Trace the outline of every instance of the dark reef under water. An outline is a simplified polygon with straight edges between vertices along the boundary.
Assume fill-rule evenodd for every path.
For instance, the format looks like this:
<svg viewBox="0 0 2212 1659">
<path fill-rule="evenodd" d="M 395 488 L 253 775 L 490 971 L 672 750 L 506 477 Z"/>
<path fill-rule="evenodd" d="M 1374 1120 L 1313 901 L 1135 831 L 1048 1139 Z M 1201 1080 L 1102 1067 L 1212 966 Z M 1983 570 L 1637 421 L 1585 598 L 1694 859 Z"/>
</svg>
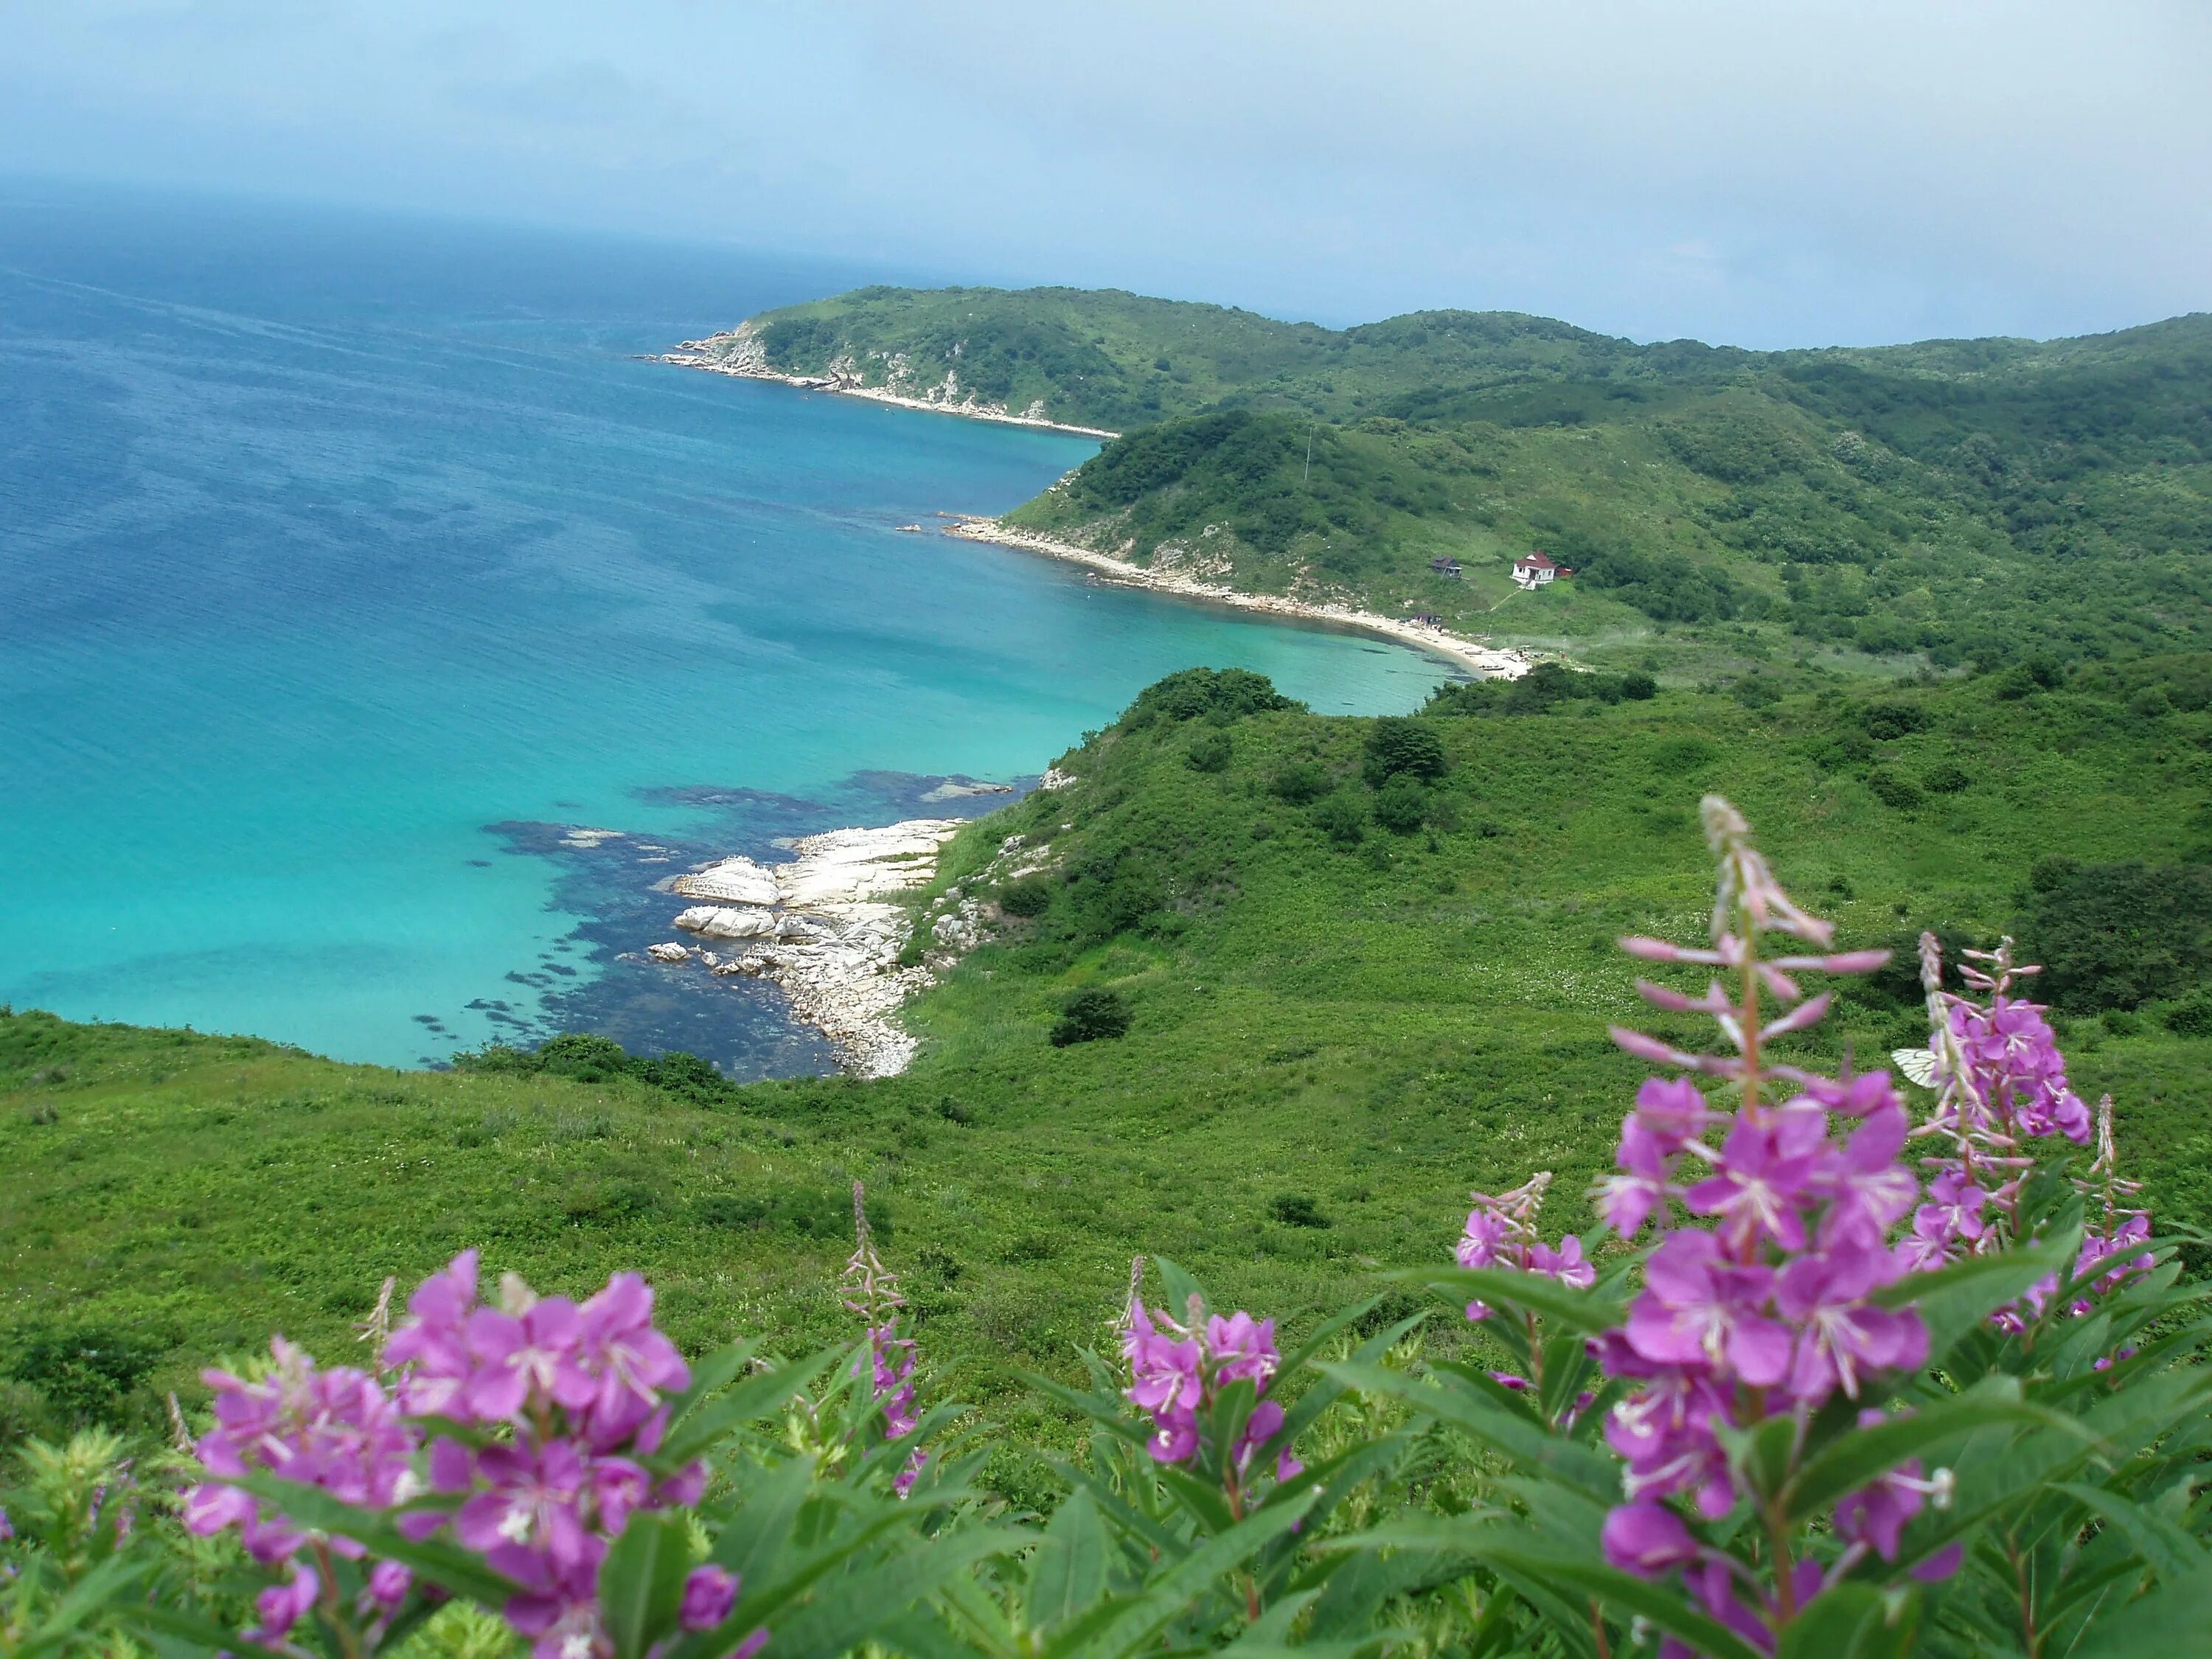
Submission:
<svg viewBox="0 0 2212 1659">
<path fill-rule="evenodd" d="M 526 968 L 506 975 L 528 994 L 513 1000 L 486 996 L 467 1005 L 514 1046 L 531 1048 L 562 1032 L 585 1032 L 610 1038 L 643 1055 L 685 1051 L 702 1056 L 735 1080 L 835 1073 L 835 1053 L 817 1031 L 793 1019 L 786 994 L 773 981 L 741 975 L 716 977 L 694 963 L 663 965 L 642 956 L 645 945 L 678 937 L 672 921 L 687 902 L 655 890 L 656 884 L 714 860 L 742 854 L 766 864 L 789 860 L 789 841 L 839 828 L 879 825 L 916 817 L 975 818 L 1002 808 L 1036 787 L 1034 775 L 975 794 L 975 778 L 864 770 L 813 796 L 799 797 L 744 787 L 690 786 L 641 792 L 647 805 L 683 808 L 702 819 L 697 828 L 681 836 L 553 823 L 513 821 L 486 825 L 509 854 L 544 858 L 556 871 L 551 908 L 586 919 Z M 459 1044 L 445 1021 L 431 1013 L 414 1017 L 429 1037 Z M 421 1057 L 427 1067 L 449 1065 L 454 1048 Z"/>
</svg>

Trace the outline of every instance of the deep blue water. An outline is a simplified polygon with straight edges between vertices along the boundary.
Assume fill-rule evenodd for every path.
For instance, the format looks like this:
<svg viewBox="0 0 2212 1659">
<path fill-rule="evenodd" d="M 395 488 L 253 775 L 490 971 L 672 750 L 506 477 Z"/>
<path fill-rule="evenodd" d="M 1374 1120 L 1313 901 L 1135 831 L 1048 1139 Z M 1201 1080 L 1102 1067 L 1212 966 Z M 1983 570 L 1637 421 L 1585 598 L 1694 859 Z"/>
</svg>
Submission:
<svg viewBox="0 0 2212 1659">
<path fill-rule="evenodd" d="M 252 1032 L 348 1058 L 415 1065 L 492 1037 L 596 1028 L 642 1047 L 693 1047 L 741 1075 L 823 1069 L 820 1043 L 787 1024 L 772 987 L 650 971 L 614 959 L 666 932 L 675 906 L 648 890 L 672 866 L 805 830 L 909 815 L 938 780 L 1031 776 L 1159 674 L 1191 664 L 1254 666 L 1324 711 L 1409 708 L 1449 670 L 1410 651 L 1105 589 L 1050 562 L 896 528 L 939 512 L 1002 512 L 1092 453 L 1088 441 L 801 394 L 635 361 L 754 311 L 884 276 L 696 248 L 0 182 L 0 1001 L 90 1017 Z M 595 850 L 563 845 L 568 825 L 632 832 Z"/>
</svg>

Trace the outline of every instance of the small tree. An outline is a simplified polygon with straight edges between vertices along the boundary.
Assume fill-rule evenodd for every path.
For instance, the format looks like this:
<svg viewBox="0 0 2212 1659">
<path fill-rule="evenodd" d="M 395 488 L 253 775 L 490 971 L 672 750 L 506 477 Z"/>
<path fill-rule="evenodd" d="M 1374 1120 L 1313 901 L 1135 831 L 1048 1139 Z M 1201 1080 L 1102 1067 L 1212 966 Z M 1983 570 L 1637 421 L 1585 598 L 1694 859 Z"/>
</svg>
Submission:
<svg viewBox="0 0 2212 1659">
<path fill-rule="evenodd" d="M 1377 719 L 1370 731 L 1365 748 L 1364 774 L 1369 784 L 1378 787 L 1389 778 L 1402 775 L 1420 779 L 1436 779 L 1444 775 L 1448 763 L 1442 740 L 1433 725 L 1411 717 L 1385 717 Z"/>
</svg>

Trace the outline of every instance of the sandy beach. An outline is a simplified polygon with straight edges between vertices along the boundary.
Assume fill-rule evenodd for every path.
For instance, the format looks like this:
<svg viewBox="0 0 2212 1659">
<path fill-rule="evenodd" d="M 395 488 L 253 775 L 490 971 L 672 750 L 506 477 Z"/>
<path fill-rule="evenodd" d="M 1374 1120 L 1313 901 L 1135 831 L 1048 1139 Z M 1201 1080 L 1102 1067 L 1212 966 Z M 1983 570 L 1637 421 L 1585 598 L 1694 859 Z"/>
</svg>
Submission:
<svg viewBox="0 0 2212 1659">
<path fill-rule="evenodd" d="M 1109 554 L 1012 528 L 990 517 L 954 516 L 945 526 L 945 534 L 1053 557 L 1083 566 L 1107 580 L 1170 595 L 1367 633 L 1454 660 L 1484 678 L 1516 678 L 1528 672 L 1534 660 L 1520 653 L 1488 645 L 1440 628 L 1342 605 L 1304 602 L 1276 596 L 1249 593 L 1174 572 L 1154 571 Z"/>
</svg>

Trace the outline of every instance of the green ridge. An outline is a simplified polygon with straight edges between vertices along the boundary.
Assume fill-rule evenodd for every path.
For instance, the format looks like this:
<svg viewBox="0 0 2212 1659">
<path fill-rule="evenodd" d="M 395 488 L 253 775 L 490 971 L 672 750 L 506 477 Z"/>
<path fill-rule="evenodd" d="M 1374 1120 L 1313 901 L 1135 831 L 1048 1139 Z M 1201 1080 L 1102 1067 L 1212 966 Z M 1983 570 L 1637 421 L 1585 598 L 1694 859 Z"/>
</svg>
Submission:
<svg viewBox="0 0 2212 1659">
<path fill-rule="evenodd" d="M 1252 592 L 1326 594 L 1602 663 L 1652 659 L 1675 678 L 1733 674 L 1777 655 L 1867 670 L 1916 658 L 1946 665 L 2001 663 L 2045 652 L 2069 660 L 2191 647 L 2206 641 L 2212 532 L 2212 316 L 2195 315 L 2108 335 L 2042 343 L 1998 339 L 1769 354 L 1680 342 L 1644 346 L 1518 313 L 1428 312 L 1340 331 L 1112 291 L 867 289 L 751 319 L 770 368 L 924 393 L 955 374 L 961 395 L 1125 434 L 1068 480 L 1010 515 L 1021 527 L 1207 574 Z M 1538 594 L 1516 590 L 1512 560 L 1542 550 L 1578 574 Z M 1428 568 L 1437 557 L 1460 561 L 1457 580 Z"/>
</svg>

